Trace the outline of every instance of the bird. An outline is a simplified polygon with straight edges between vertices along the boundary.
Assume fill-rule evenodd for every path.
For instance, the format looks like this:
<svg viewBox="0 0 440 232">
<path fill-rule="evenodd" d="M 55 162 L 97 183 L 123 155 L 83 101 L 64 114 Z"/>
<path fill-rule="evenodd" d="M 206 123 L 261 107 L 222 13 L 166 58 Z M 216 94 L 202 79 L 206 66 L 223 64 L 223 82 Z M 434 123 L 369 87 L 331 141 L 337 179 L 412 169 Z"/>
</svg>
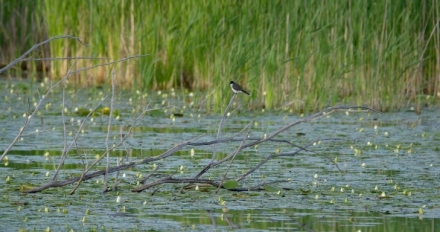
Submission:
<svg viewBox="0 0 440 232">
<path fill-rule="evenodd" d="M 232 81 L 230 81 L 230 85 L 233 92 L 236 93 L 244 93 L 250 96 L 250 94 L 246 91 L 244 89 L 243 90 L 241 86 L 236 83 Z"/>
</svg>

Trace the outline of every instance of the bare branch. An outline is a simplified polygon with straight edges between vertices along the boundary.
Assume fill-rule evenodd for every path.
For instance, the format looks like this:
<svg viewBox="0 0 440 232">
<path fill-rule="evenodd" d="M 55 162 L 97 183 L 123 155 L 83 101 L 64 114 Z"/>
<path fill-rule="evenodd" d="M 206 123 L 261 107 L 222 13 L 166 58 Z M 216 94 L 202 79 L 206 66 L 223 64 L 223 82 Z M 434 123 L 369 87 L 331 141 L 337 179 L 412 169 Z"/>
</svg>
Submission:
<svg viewBox="0 0 440 232">
<path fill-rule="evenodd" d="M 221 128 L 222 128 L 227 117 L 228 111 L 231 105 L 237 94 L 238 93 L 234 93 L 234 94 L 231 99 L 227 107 L 226 108 L 222 118 L 219 124 L 218 130 L 217 134 L 216 139 L 220 139 L 219 138 L 221 134 Z M 214 144 L 213 147 L 213 153 L 211 161 L 212 164 L 215 161 L 216 157 L 216 144 Z"/>
<path fill-rule="evenodd" d="M 233 162 L 233 161 L 238 153 L 238 151 L 244 144 L 250 132 L 250 127 L 253 123 L 254 122 L 250 122 L 247 127 L 248 129 L 248 130 L 241 143 L 239 147 L 235 153 L 232 157 L 227 169 L 224 174 L 222 179 L 219 185 L 220 186 L 221 186 L 226 178 L 227 174 L 228 173 Z M 216 192 L 217 194 L 220 188 L 219 189 L 218 187 Z"/>
<path fill-rule="evenodd" d="M 112 122 L 113 112 L 114 97 L 115 87 L 114 78 L 116 71 L 113 71 L 111 75 L 111 79 L 112 89 L 110 105 L 110 110 L 108 122 L 106 139 L 105 142 L 107 151 L 109 150 L 109 140 Z M 103 190 L 104 192 L 107 191 L 107 186 L 108 170 L 110 166 L 110 156 L 109 152 L 106 152 L 107 154 L 107 158 L 106 171 L 104 177 L 104 183 Z"/>
<path fill-rule="evenodd" d="M 69 194 L 73 194 L 79 186 L 83 180 L 86 180 L 100 175 L 101 171 L 96 172 L 89 175 L 86 175 L 89 170 L 93 167 L 105 156 L 111 151 L 115 149 L 124 143 L 124 142 L 132 132 L 132 131 L 136 124 L 139 118 L 145 114 L 145 113 L 150 110 L 145 110 L 138 116 L 126 135 L 122 138 L 120 142 L 111 148 L 106 150 L 106 152 L 99 157 L 95 162 L 82 173 L 81 177 L 77 180 L 77 184 L 74 188 Z M 117 166 L 114 168 L 112 168 L 104 170 L 104 174 L 106 173 L 110 173 L 121 170 L 126 169 L 124 168 L 119 169 L 119 167 L 124 167 L 128 168 L 131 167 L 136 166 L 136 162 L 130 162 L 130 163 L 123 165 Z"/>
<path fill-rule="evenodd" d="M 123 58 L 115 61 L 102 64 L 96 65 L 89 67 L 84 68 L 76 70 L 72 72 L 71 71 L 71 75 L 82 72 L 88 70 L 93 69 L 97 67 L 103 66 L 107 66 L 118 63 L 132 59 L 137 58 L 149 56 L 149 54 L 144 54 L 142 55 L 135 55 Z"/>
<path fill-rule="evenodd" d="M 83 59 L 92 60 L 110 60 L 111 58 L 92 57 L 66 57 L 48 58 L 35 58 L 29 57 L 31 58 L 25 58 L 20 61 L 48 61 L 65 60 L 85 60 Z"/>
<path fill-rule="evenodd" d="M 61 39 L 72 39 L 77 41 L 83 45 L 88 46 L 88 45 L 84 43 L 77 37 L 75 37 L 71 35 L 60 35 L 48 39 L 42 42 L 35 45 L 21 56 L 9 64 L 4 67 L 5 68 L 0 69 L 0 73 L 1 73 L 18 63 L 22 61 L 26 56 L 37 48 L 41 46 L 54 40 Z"/>
<path fill-rule="evenodd" d="M 53 181 L 56 181 L 56 176 L 57 176 L 59 171 L 63 165 L 66 157 L 69 151 L 72 149 L 72 148 L 74 144 L 77 148 L 77 144 L 76 142 L 79 135 L 85 123 L 90 116 L 95 112 L 96 112 L 97 108 L 101 106 L 103 102 L 108 98 L 106 97 L 99 102 L 95 108 L 90 111 L 82 121 L 76 133 L 72 139 L 72 141 L 70 145 L 65 151 L 62 156 L 60 160 L 60 162 L 57 168 L 54 176 Z M 78 154 L 80 154 L 79 151 Z"/>
</svg>

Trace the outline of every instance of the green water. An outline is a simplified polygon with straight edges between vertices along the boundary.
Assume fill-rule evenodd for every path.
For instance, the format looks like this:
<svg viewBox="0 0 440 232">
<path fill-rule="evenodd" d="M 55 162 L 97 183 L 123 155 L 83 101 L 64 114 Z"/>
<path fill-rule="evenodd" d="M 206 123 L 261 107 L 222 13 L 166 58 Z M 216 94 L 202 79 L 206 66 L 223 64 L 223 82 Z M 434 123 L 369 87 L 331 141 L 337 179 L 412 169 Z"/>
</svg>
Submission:
<svg viewBox="0 0 440 232">
<path fill-rule="evenodd" d="M 168 177 L 179 178 L 192 178 L 209 163 L 212 156 L 212 146 L 188 146 L 168 158 L 145 164 L 110 174 L 109 187 L 118 181 L 117 190 L 103 193 L 103 176 L 84 181 L 73 195 L 68 195 L 75 185 L 52 188 L 33 194 L 26 194 L 23 190 L 42 185 L 52 180 L 65 143 L 69 145 L 85 116 L 74 112 L 77 107 L 93 107 L 105 96 L 99 90 L 89 93 L 84 90 L 66 92 L 64 125 L 63 126 L 61 92 L 54 92 L 25 130 L 21 138 L 8 153 L 0 168 L 0 208 L 0 231 L 85 231 L 143 231 L 147 230 L 168 231 L 185 230 L 208 231 L 238 230 L 273 231 L 435 231 L 440 229 L 440 186 L 439 147 L 440 111 L 436 109 L 423 109 L 422 114 L 417 116 L 412 110 L 385 114 L 339 112 L 312 122 L 298 125 L 275 138 L 291 142 L 270 141 L 244 150 L 237 155 L 228 172 L 228 177 L 234 178 L 251 169 L 273 152 L 285 153 L 299 149 L 294 145 L 308 148 L 294 156 L 274 158 L 239 183 L 244 188 L 268 181 L 287 180 L 265 190 L 237 192 L 222 189 L 216 194 L 216 188 L 178 184 L 164 184 L 135 194 L 131 190 L 139 186 L 139 180 L 151 173 L 154 164 L 160 167 L 150 178 L 150 182 Z M 187 98 L 187 94 L 151 93 L 146 97 L 121 92 L 114 104 L 121 117 L 113 119 L 108 145 L 118 144 L 121 138 L 133 125 L 133 132 L 123 144 L 110 153 L 110 166 L 157 156 L 181 142 L 203 135 L 193 142 L 211 141 L 215 138 L 221 115 L 208 114 L 193 106 L 198 104 L 181 100 Z M 106 151 L 108 115 L 94 115 L 93 120 L 87 119 L 58 176 L 59 181 L 76 177 Z M 30 88 L 20 90 L 2 81 L 0 123 L 0 150 L 2 154 L 15 137 L 38 97 Z M 222 129 L 222 139 L 235 134 L 253 120 L 249 139 L 261 138 L 302 117 L 284 112 L 247 112 L 243 110 L 233 112 Z M 218 159 L 223 158 L 240 145 L 243 135 L 236 140 L 216 145 Z M 229 161 L 204 173 L 203 178 L 220 179 L 228 169 Z M 135 119 L 146 106 L 157 108 L 160 112 L 149 112 L 135 123 Z M 102 159 L 89 173 L 105 169 L 107 159 Z M 173 117 L 172 113 L 180 113 L 179 117 Z M 108 100 L 102 106 L 109 106 Z M 43 88 L 35 84 L 34 88 Z"/>
</svg>

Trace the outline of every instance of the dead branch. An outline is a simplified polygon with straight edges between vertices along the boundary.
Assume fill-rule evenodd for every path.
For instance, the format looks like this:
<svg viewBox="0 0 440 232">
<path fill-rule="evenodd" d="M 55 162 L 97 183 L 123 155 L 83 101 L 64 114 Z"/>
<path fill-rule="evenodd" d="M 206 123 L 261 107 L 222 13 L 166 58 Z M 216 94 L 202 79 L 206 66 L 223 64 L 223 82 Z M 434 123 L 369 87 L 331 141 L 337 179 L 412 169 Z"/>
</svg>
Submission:
<svg viewBox="0 0 440 232">
<path fill-rule="evenodd" d="M 235 179 L 238 181 L 240 181 L 255 171 L 266 163 L 271 159 L 277 156 L 281 157 L 282 156 L 293 156 L 305 150 L 306 149 L 301 148 L 297 150 L 292 152 L 286 153 L 282 153 L 278 154 L 272 153 L 270 154 L 263 160 L 253 168 L 244 174 Z M 312 143 L 305 147 L 308 147 L 310 146 L 314 143 Z"/>
<path fill-rule="evenodd" d="M 128 57 L 123 58 L 115 61 L 102 64 L 96 65 L 89 67 L 84 68 L 76 70 L 72 72 L 71 71 L 71 75 L 75 74 L 88 70 L 103 66 L 107 66 L 118 63 L 132 59 L 137 58 L 148 56 L 151 54 L 142 54 L 140 55 L 135 55 Z"/>
<path fill-rule="evenodd" d="M 125 61 L 130 59 L 148 56 L 149 54 L 144 55 L 137 55 L 128 57 L 111 62 L 93 66 L 73 71 L 69 70 L 66 75 L 50 87 L 46 92 L 40 99 L 33 112 L 26 119 L 23 126 L 20 128 L 19 132 L 0 157 L 1 162 L 5 156 L 16 143 L 22 135 L 25 129 L 38 111 L 41 106 L 43 102 L 47 97 L 50 92 L 61 83 L 62 83 L 70 76 L 77 73 L 87 70 L 92 69 L 97 67 L 110 65 Z M 68 38 L 73 39 L 79 42 L 84 45 L 87 45 L 82 42 L 79 38 L 68 35 L 62 35 L 60 36 L 56 36 L 35 45 L 21 56 L 17 59 L 0 70 L 0 73 L 7 69 L 11 67 L 15 64 L 23 60 L 26 55 L 27 55 L 38 47 L 45 44 L 57 39 L 63 39 Z"/>
<path fill-rule="evenodd" d="M 223 183 L 227 177 L 227 173 L 229 172 L 230 168 L 232 165 L 233 161 L 238 153 L 237 151 L 232 157 L 230 162 L 227 168 L 219 185 L 220 186 L 224 185 L 223 184 Z M 243 146 L 246 141 L 247 138 L 250 132 L 250 126 L 251 126 L 253 122 L 250 122 L 246 128 L 248 128 L 247 132 L 242 141 L 239 147 L 239 148 Z M 216 192 L 217 194 L 220 188 L 219 189 L 218 187 Z"/>
<path fill-rule="evenodd" d="M 61 156 L 60 163 L 54 175 L 53 180 L 54 181 L 56 180 L 60 169 L 62 165 L 63 165 L 68 152 L 67 147 L 67 132 L 65 120 L 65 115 L 64 111 L 65 105 L 65 92 L 66 84 L 65 82 L 62 88 L 62 114 L 63 132 L 63 151 Z M 75 65 L 76 61 L 75 61 L 73 65 L 69 68 L 67 75 L 68 75 L 74 65 Z"/>
<path fill-rule="evenodd" d="M 333 107 L 330 107 L 324 110 L 303 119 L 293 122 L 273 133 L 267 137 L 244 145 L 246 138 L 241 141 L 243 141 L 241 145 L 227 156 L 219 161 L 210 163 L 193 178 L 187 179 L 175 179 L 170 177 L 159 180 L 143 185 L 132 190 L 135 192 L 139 192 L 157 185 L 168 183 L 189 183 L 208 184 L 214 187 L 221 188 L 225 178 L 218 180 L 214 180 L 198 179 L 206 172 L 213 167 L 217 166 L 236 156 L 238 152 L 244 149 L 270 140 L 277 135 L 296 125 L 317 119 L 336 111 L 345 110 L 351 111 L 357 109 L 366 110 L 381 113 L 368 107 L 363 106 L 359 107 L 341 106 L 337 106 Z M 299 147 L 299 149 L 291 152 L 277 154 L 273 153 L 268 155 L 266 158 L 253 168 L 246 173 L 236 178 L 236 181 L 240 181 L 261 167 L 271 159 L 275 157 L 280 157 L 293 156 L 302 151 L 306 151 L 307 148 L 316 142 L 313 142 L 304 147 Z M 260 190 L 264 185 L 269 183 L 263 183 L 247 188 L 241 188 L 227 189 L 231 191 L 249 191 Z M 217 143 L 220 141 L 231 141 L 231 138 L 227 139 L 210 141 L 205 143 L 189 143 L 186 145 L 204 145 L 212 143 Z M 270 183 L 284 183 L 290 180 L 277 180 Z M 247 128 L 246 126 L 243 130 Z M 337 167 L 340 171 L 339 167 Z"/>
<path fill-rule="evenodd" d="M 71 67 L 63 78 L 62 78 L 50 87 L 40 98 L 32 113 L 29 112 L 24 124 L 20 129 L 17 135 L 5 150 L 0 157 L 0 161 L 2 160 L 23 134 L 25 129 L 38 111 L 44 101 L 47 97 L 50 92 L 61 83 L 64 83 L 69 76 L 83 71 L 101 66 L 104 66 L 114 64 L 128 60 L 134 58 L 145 56 L 148 55 L 135 55 L 137 56 L 132 56 L 121 59 L 115 61 L 81 69 L 73 71 Z M 60 169 L 63 164 L 68 152 L 74 143 L 76 147 L 76 136 L 68 149 L 67 148 L 66 130 L 64 120 L 64 112 L 62 112 L 64 129 L 64 146 L 63 153 L 61 157 L 60 162 L 53 178 L 51 182 L 39 187 L 45 189 L 51 186 L 58 186 L 73 180 L 63 181 L 56 181 L 58 174 Z M 0 70 L 0 73 L 6 70 L 21 61 L 32 59 L 30 58 L 25 58 L 26 56 L 40 46 L 50 42 L 57 39 L 73 39 L 86 46 L 79 38 L 68 35 L 61 35 L 53 37 L 35 45 L 21 56 Z M 64 86 L 63 88 L 63 107 L 64 105 Z M 83 125 L 84 120 L 78 131 L 77 136 Z M 71 59 L 69 58 L 53 58 L 56 59 Z M 93 112 L 92 110 L 87 117 Z M 114 87 L 112 92 L 114 95 Z M 112 114 L 110 114 L 110 119 L 112 116 Z M 111 125 L 111 118 L 109 122 Z M 113 94 L 111 99 L 113 100 Z"/>
<path fill-rule="evenodd" d="M 140 192 L 152 187 L 168 183 L 193 184 L 205 184 L 218 188 L 216 189 L 224 188 L 223 183 L 227 180 L 234 179 L 226 177 L 236 156 L 244 149 L 269 141 L 282 142 L 297 147 L 294 151 L 282 153 L 271 153 L 262 161 L 244 174 L 235 178 L 236 181 L 240 181 L 260 168 L 273 158 L 293 156 L 303 151 L 308 151 L 307 148 L 312 145 L 302 146 L 298 146 L 288 141 L 275 139 L 275 137 L 289 129 L 299 124 L 315 120 L 337 111 L 343 110 L 348 111 L 367 111 L 381 113 L 365 106 L 340 106 L 330 107 L 310 116 L 292 122 L 276 131 L 264 138 L 257 139 L 248 137 L 252 123 L 250 123 L 238 133 L 228 138 L 220 139 L 221 135 L 221 131 L 227 118 L 228 111 L 231 104 L 236 96 L 235 92 L 230 101 L 220 122 L 215 140 L 203 142 L 193 142 L 204 135 L 181 143 L 163 153 L 158 156 L 143 159 L 122 164 L 118 162 L 116 166 L 112 167 L 110 165 L 109 153 L 114 150 L 123 145 L 125 141 L 132 133 L 134 126 L 138 120 L 147 110 L 143 112 L 138 116 L 126 135 L 122 137 L 120 142 L 111 148 L 108 142 L 113 113 L 114 91 L 114 71 L 112 74 L 112 95 L 111 104 L 106 141 L 106 150 L 95 162 L 85 169 L 81 176 L 62 181 L 57 181 L 58 172 L 63 165 L 68 152 L 74 144 L 76 146 L 76 135 L 71 144 L 67 149 L 66 135 L 64 135 L 64 151 L 54 177 L 50 182 L 24 192 L 31 193 L 39 192 L 52 187 L 59 187 L 71 184 L 76 184 L 70 194 L 73 194 L 83 181 L 91 179 L 100 176 L 104 176 L 104 190 L 106 190 L 108 174 L 135 167 L 142 164 L 147 164 L 159 160 L 166 159 L 187 146 L 202 146 L 213 145 L 213 153 L 211 162 L 192 178 L 174 178 L 171 176 L 143 184 L 157 171 L 157 167 L 145 178 L 139 182 L 144 185 L 136 187 L 131 191 L 136 192 Z M 33 112 L 29 115 L 20 131 L 13 141 L 0 158 L 0 162 L 7 153 L 22 135 L 24 130 L 34 116 L 49 93 L 57 86 L 62 83 L 71 75 L 87 70 L 102 66 L 110 65 L 131 59 L 146 56 L 148 55 L 137 55 L 128 57 L 111 62 L 97 65 L 76 70 L 69 70 L 63 78 L 51 86 L 47 91 L 40 99 Z M 216 161 L 216 144 L 221 143 L 227 143 L 233 141 L 241 141 L 240 145 L 223 159 Z M 200 177 L 214 167 L 222 164 L 227 161 L 230 161 L 226 171 L 220 179 L 201 179 Z M 24 60 L 24 57 L 36 48 L 55 39 L 66 38 L 74 39 L 83 44 L 78 38 L 69 35 L 54 37 L 34 46 L 28 51 L 16 60 L 4 68 L 0 70 L 0 73 L 18 62 Z M 276 181 L 264 182 L 250 187 L 227 189 L 231 191 L 255 191 L 263 189 L 265 185 L 270 184 L 287 182 L 289 180 L 274 180 Z M 107 156 L 106 169 L 88 173 L 100 161 Z M 246 130 L 248 131 L 242 139 L 235 138 L 242 133 Z M 63 105 L 64 103 L 64 90 L 63 92 Z M 83 123 L 77 133 L 81 130 Z"/>
<path fill-rule="evenodd" d="M 104 60 L 110 60 L 110 58 L 94 57 L 83 57 L 77 56 L 79 57 L 68 57 L 50 58 L 33 58 L 31 57 L 22 59 L 21 61 L 51 61 L 68 60 Z"/>
<path fill-rule="evenodd" d="M 217 181 L 209 179 L 204 179 L 184 178 L 178 179 L 170 177 L 168 177 L 155 181 L 151 182 L 148 184 L 143 185 L 131 190 L 133 192 L 141 192 L 145 190 L 155 186 L 169 183 L 178 184 L 205 184 L 218 188 L 224 188 L 220 181 Z M 284 183 L 290 181 L 288 180 L 275 180 L 277 181 L 273 181 L 265 182 L 246 188 L 239 187 L 230 189 L 227 190 L 231 191 L 253 191 L 264 190 L 264 185 L 267 185 L 279 183 Z M 284 188 L 282 188 L 288 190 L 290 189 Z"/>
<path fill-rule="evenodd" d="M 63 154 L 57 169 L 56 170 L 53 180 L 54 182 L 56 179 L 56 177 L 59 171 L 63 165 L 64 163 L 65 157 L 74 145 L 77 146 L 76 142 L 78 137 L 79 136 L 82 129 L 83 128 L 86 121 L 98 108 L 98 107 L 102 105 L 102 104 L 107 98 L 108 97 L 104 97 L 95 107 L 95 108 L 90 111 L 82 121 L 76 133 L 72 139 L 72 141 L 70 145 Z"/>
<path fill-rule="evenodd" d="M 24 60 L 25 57 L 37 48 L 41 46 L 54 40 L 61 39 L 71 39 L 75 40 L 85 46 L 89 46 L 88 45 L 84 43 L 77 37 L 75 37 L 71 35 L 60 35 L 48 39 L 42 42 L 35 45 L 21 56 L 12 62 L 1 69 L 0 68 L 0 73 L 1 73 L 18 63 Z"/>
<path fill-rule="evenodd" d="M 105 156 L 110 152 L 123 144 L 126 139 L 131 135 L 133 129 L 140 117 L 144 115 L 149 110 L 145 110 L 136 118 L 134 123 L 133 124 L 129 129 L 128 133 L 123 137 L 119 143 L 110 149 L 107 149 L 105 153 L 100 156 L 95 162 L 83 172 L 81 176 L 78 180 L 77 184 L 75 187 L 69 194 L 73 194 L 79 186 L 83 180 L 87 180 L 86 177 L 86 173 L 93 167 Z M 105 172 L 103 173 L 111 173 L 117 171 L 124 170 L 122 169 L 114 169 L 114 170 L 106 168 Z M 116 167 L 120 167 L 125 165 L 121 165 L 120 166 L 116 166 Z"/>
<path fill-rule="evenodd" d="M 224 158 L 222 160 L 209 164 L 193 178 L 185 179 L 177 179 L 170 177 L 155 181 L 149 183 L 138 187 L 132 190 L 134 192 L 140 192 L 151 187 L 167 183 L 191 183 L 208 184 L 214 187 L 222 187 L 220 180 L 214 180 L 200 179 L 199 177 L 209 170 L 211 168 L 220 165 L 236 155 L 237 153 L 246 148 L 270 140 L 277 135 L 293 126 L 319 118 L 339 110 L 350 110 L 357 109 L 368 110 L 374 112 L 378 112 L 365 106 L 357 107 L 337 106 L 335 107 L 330 107 L 322 111 L 300 120 L 291 123 L 267 137 L 241 146 Z M 202 136 L 180 143 L 157 157 L 149 157 L 142 160 L 132 162 L 109 168 L 106 173 L 111 173 L 134 167 L 141 164 L 147 164 L 159 160 L 164 159 L 172 155 L 187 146 L 202 146 L 233 141 L 231 138 L 204 142 L 192 142 Z M 37 188 L 25 191 L 29 193 L 34 193 L 53 187 L 59 187 L 77 182 L 77 184 L 70 194 L 73 194 L 79 185 L 80 182 L 105 174 L 106 170 L 102 170 L 87 174 L 86 173 L 110 151 L 107 151 L 93 164 L 79 177 L 64 181 L 59 181 L 45 184 Z M 246 173 L 236 178 L 238 182 L 262 166 L 274 157 L 292 156 L 306 149 L 314 143 L 311 144 L 292 152 L 276 154 L 271 154 L 252 169 Z M 248 188 L 241 188 L 227 189 L 231 191 L 250 191 L 261 190 L 263 185 L 273 183 L 284 183 L 289 180 L 278 180 L 273 182 L 262 183 Z M 113 149 L 121 145 L 122 143 L 116 145 Z"/>
<path fill-rule="evenodd" d="M 116 73 L 116 71 L 113 71 L 111 75 L 111 82 L 112 88 L 110 104 L 110 110 L 108 122 L 106 140 L 105 142 L 106 146 L 106 150 L 109 150 L 109 140 L 112 123 L 113 113 L 114 98 L 115 92 L 115 88 L 114 77 Z M 107 152 L 106 173 L 105 171 L 104 180 L 103 192 L 107 191 L 107 186 L 108 170 L 110 166 L 110 154 L 111 153 Z"/>
<path fill-rule="evenodd" d="M 170 156 L 188 144 L 192 140 L 200 138 L 202 136 L 199 136 L 193 139 L 177 145 L 169 150 L 156 157 L 151 157 L 138 161 L 134 161 L 119 165 L 120 166 L 111 167 L 107 170 L 101 170 L 88 174 L 87 174 L 93 166 L 100 161 L 109 152 L 120 146 L 127 137 L 131 134 L 133 126 L 132 126 L 128 134 L 123 138 L 121 142 L 107 151 L 89 167 L 84 171 L 80 177 L 76 177 L 63 181 L 53 181 L 32 189 L 23 192 L 30 193 L 34 193 L 42 191 L 49 188 L 56 187 L 61 187 L 70 184 L 77 183 L 73 190 L 68 194 L 73 194 L 79 186 L 81 182 L 96 177 L 101 176 L 106 173 L 104 172 L 111 173 L 123 170 L 134 167 L 141 164 L 145 164 L 159 160 Z"/>
<path fill-rule="evenodd" d="M 237 94 L 238 93 L 234 93 L 234 94 L 231 99 L 227 107 L 226 108 L 221 120 L 219 124 L 218 130 L 216 138 L 216 140 L 219 139 L 219 138 L 221 134 L 221 130 L 224 124 L 227 117 L 228 112 L 231 105 Z M 214 144 L 213 147 L 213 153 L 211 161 L 212 164 L 215 160 L 216 154 L 216 144 Z"/>
</svg>

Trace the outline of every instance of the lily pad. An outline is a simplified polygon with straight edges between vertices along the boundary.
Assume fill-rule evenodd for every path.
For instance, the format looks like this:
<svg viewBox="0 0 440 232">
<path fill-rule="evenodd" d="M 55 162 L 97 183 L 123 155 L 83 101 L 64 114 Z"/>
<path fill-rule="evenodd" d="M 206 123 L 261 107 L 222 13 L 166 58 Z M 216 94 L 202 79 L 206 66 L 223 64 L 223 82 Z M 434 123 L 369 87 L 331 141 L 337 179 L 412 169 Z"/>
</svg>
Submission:
<svg viewBox="0 0 440 232">
<path fill-rule="evenodd" d="M 238 181 L 234 180 L 230 180 L 226 181 L 223 185 L 224 188 L 229 189 L 233 189 L 237 187 L 238 185 Z"/>
</svg>

